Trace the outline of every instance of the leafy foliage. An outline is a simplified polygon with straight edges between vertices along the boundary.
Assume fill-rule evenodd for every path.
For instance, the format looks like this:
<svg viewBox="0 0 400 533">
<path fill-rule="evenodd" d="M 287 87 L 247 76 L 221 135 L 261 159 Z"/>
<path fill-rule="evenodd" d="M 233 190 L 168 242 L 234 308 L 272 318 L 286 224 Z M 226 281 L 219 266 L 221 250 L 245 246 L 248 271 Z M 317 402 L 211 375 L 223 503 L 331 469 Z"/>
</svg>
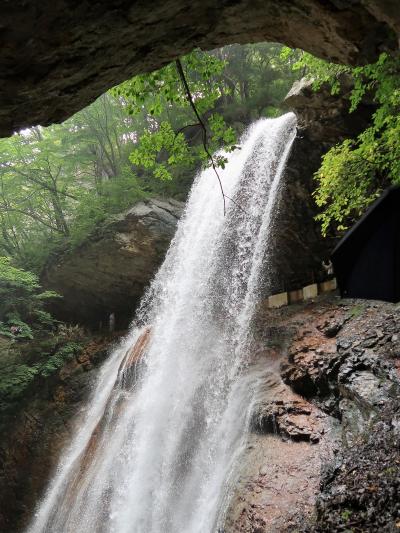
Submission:
<svg viewBox="0 0 400 533">
<path fill-rule="evenodd" d="M 27 365 L 22 364 L 12 369 L 11 375 L 3 375 L 0 381 L 0 407 L 2 402 L 1 401 L 7 399 L 8 401 L 17 399 L 20 395 L 24 393 L 26 389 L 32 382 L 37 373 L 37 369 L 35 367 L 31 367 Z"/>
<path fill-rule="evenodd" d="M 376 63 L 362 67 L 353 68 L 345 66 L 330 64 L 304 53 L 294 65 L 294 69 L 301 70 L 314 80 L 314 88 L 319 89 L 323 83 L 329 83 L 333 94 L 340 90 L 342 75 L 352 76 L 353 88 L 350 98 L 350 113 L 356 109 L 364 97 L 373 98 L 378 107 L 373 115 L 371 125 L 355 139 L 347 140 L 332 148 L 323 158 L 321 167 L 315 176 L 318 185 L 314 194 L 317 205 L 323 209 L 318 218 L 321 222 L 324 236 L 332 228 L 340 231 L 344 230 L 365 211 L 368 205 L 378 197 L 384 188 L 391 184 L 400 183 L 400 54 L 391 55 L 383 53 Z"/>
<path fill-rule="evenodd" d="M 241 120 L 246 124 L 256 117 L 277 114 L 276 106 L 286 93 L 293 77 L 286 61 L 282 61 L 280 55 L 281 45 L 263 43 L 259 45 L 231 46 L 209 53 L 196 50 L 180 60 L 195 106 L 207 127 L 206 147 L 202 125 L 194 115 L 187 97 L 179 72 L 173 63 L 154 73 L 138 76 L 113 89 L 112 93 L 125 102 L 129 113 L 136 116 L 146 110 L 152 117 L 129 158 L 134 165 L 151 171 L 156 178 L 167 181 L 171 180 L 179 168 L 193 169 L 197 166 L 210 164 L 209 154 L 222 147 L 227 153 L 236 148 L 236 136 L 238 132 L 232 119 Z M 226 159 L 220 156 L 216 165 L 224 165 Z"/>
<path fill-rule="evenodd" d="M 204 142 L 191 147 L 185 138 L 183 132 L 186 127 L 201 128 L 202 124 L 197 121 L 194 125 L 187 121 L 197 120 L 193 115 L 181 77 L 176 65 L 172 63 L 156 72 L 139 76 L 122 84 L 114 90 L 115 95 L 124 98 L 130 114 L 138 114 L 144 105 L 156 119 L 151 128 L 144 132 L 138 145 L 131 154 L 130 159 L 134 164 L 153 171 L 154 176 L 162 180 L 171 180 L 176 166 L 191 165 L 196 161 L 208 162 L 207 150 L 212 152 L 222 145 L 228 152 L 234 148 L 236 137 L 233 127 L 227 127 L 222 116 L 214 112 L 209 118 L 207 149 Z M 213 111 L 217 101 L 222 94 L 220 85 L 215 82 L 223 72 L 226 62 L 212 54 L 196 51 L 181 59 L 182 67 L 185 71 L 184 75 L 190 82 L 190 90 L 200 117 Z M 172 119 L 172 111 L 179 112 Z M 178 121 L 183 123 L 183 127 L 178 127 Z"/>
<path fill-rule="evenodd" d="M 151 116 L 159 116 L 167 107 L 176 106 L 188 108 L 188 103 L 178 74 L 174 63 L 171 63 L 161 69 L 152 73 L 139 75 L 115 88 L 114 93 L 127 99 L 128 113 L 132 115 L 139 114 L 144 107 Z M 211 107 L 219 97 L 220 93 L 218 87 L 211 82 L 212 78 L 221 74 L 225 66 L 225 62 L 213 54 L 195 51 L 181 59 L 193 84 L 193 92 L 196 96 L 196 104 L 201 115 Z"/>
<path fill-rule="evenodd" d="M 37 380 L 50 377 L 63 367 L 65 363 L 81 353 L 82 347 L 79 343 L 73 342 L 68 342 L 60 346 L 43 361 L 38 362 L 31 364 L 11 364 L 2 371 L 0 379 L 0 411 L 11 403 L 17 400 L 25 394 L 28 388 L 32 386 Z"/>
<path fill-rule="evenodd" d="M 13 256 L 21 265 L 38 271 L 53 249 L 65 243 L 72 245 L 79 244 L 94 227 L 110 213 L 117 212 L 143 197 L 143 192 L 129 163 L 127 147 L 131 125 L 125 121 L 126 115 L 119 104 L 106 94 L 92 105 L 62 125 L 48 128 L 31 128 L 0 142 L 0 151 L 2 155 L 0 166 L 0 247 L 6 255 Z"/>
<path fill-rule="evenodd" d="M 51 328 L 55 323 L 50 314 L 42 309 L 46 301 L 60 296 L 54 292 L 50 291 L 41 292 L 37 276 L 34 274 L 15 267 L 11 263 L 11 259 L 7 257 L 0 257 L 0 334 L 10 338 L 29 339 L 33 339 L 33 332 L 32 328 Z"/>
</svg>

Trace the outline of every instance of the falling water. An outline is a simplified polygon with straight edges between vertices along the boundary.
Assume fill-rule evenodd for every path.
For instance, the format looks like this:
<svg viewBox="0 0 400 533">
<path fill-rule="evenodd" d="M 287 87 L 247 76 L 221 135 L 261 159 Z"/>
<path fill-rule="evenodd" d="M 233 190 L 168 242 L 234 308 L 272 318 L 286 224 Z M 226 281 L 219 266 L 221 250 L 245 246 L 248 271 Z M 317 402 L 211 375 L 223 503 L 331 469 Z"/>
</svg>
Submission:
<svg viewBox="0 0 400 533">
<path fill-rule="evenodd" d="M 296 130 L 295 115 L 288 114 L 276 119 L 260 120 L 253 125 L 242 140 L 241 149 L 229 155 L 226 167 L 220 173 L 225 193 L 229 198 L 226 216 L 223 216 L 221 193 L 214 172 L 208 168 L 196 178 L 184 214 L 165 260 L 145 297 L 130 333 L 113 353 L 103 367 L 79 431 L 62 457 L 54 477 L 29 529 L 29 533 L 202 533 L 219 531 L 238 459 L 243 447 L 256 383 L 247 370 L 251 349 L 251 320 L 257 300 L 261 274 L 268 269 L 272 222 L 284 168 Z"/>
</svg>

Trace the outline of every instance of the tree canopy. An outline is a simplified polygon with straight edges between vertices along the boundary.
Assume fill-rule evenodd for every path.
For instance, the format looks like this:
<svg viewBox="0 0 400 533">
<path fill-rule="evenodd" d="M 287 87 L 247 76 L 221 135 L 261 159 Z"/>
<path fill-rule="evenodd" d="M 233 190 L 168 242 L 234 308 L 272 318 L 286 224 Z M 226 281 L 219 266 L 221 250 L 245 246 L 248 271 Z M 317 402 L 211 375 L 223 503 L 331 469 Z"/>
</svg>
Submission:
<svg viewBox="0 0 400 533">
<path fill-rule="evenodd" d="M 16 264 L 38 272 L 54 250 L 67 246 L 76 246 L 105 218 L 129 207 L 139 200 L 152 195 L 166 195 L 184 199 L 197 168 L 210 164 L 209 155 L 222 146 L 226 151 L 234 149 L 237 136 L 255 117 L 277 115 L 280 103 L 295 77 L 287 61 L 281 59 L 281 45 L 263 43 L 258 45 L 230 46 L 211 52 L 195 51 L 181 59 L 182 72 L 207 135 L 205 146 L 204 134 L 189 102 L 181 74 L 174 62 L 158 71 L 134 77 L 100 97 L 97 101 L 62 124 L 44 128 L 37 126 L 17 133 L 8 139 L 0 140 L 0 253 L 13 258 Z M 225 160 L 221 157 L 215 163 L 222 166 Z"/>
</svg>

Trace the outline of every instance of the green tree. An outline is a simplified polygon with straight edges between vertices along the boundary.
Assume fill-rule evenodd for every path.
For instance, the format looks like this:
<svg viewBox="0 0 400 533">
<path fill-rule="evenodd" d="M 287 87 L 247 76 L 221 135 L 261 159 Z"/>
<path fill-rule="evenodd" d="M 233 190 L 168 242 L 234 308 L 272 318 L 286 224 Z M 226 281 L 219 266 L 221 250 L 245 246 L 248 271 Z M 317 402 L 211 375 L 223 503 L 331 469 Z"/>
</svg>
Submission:
<svg viewBox="0 0 400 533">
<path fill-rule="evenodd" d="M 262 43 L 257 45 L 234 45 L 210 52 L 195 51 L 181 60 L 183 75 L 173 63 L 156 72 L 137 76 L 103 95 L 91 105 L 60 125 L 30 128 L 0 141 L 0 254 L 12 257 L 19 266 L 38 272 L 54 251 L 79 245 L 106 218 L 131 206 L 139 200 L 154 195 L 171 196 L 184 200 L 194 174 L 200 167 L 211 163 L 217 167 L 224 164 L 224 156 L 210 156 L 221 147 L 228 151 L 234 148 L 236 137 L 252 119 L 279 114 L 278 106 L 296 75 L 290 68 L 290 62 L 281 58 L 281 45 Z M 187 85 L 192 101 L 188 99 Z"/>
<path fill-rule="evenodd" d="M 18 256 L 23 262 L 25 244 L 29 249 L 31 240 L 36 240 L 41 233 L 45 238 L 55 236 L 69 236 L 68 208 L 76 199 L 74 191 L 75 187 L 73 170 L 69 167 L 74 164 L 72 159 L 68 158 L 63 147 L 63 127 L 59 126 L 46 129 L 35 127 L 1 141 L 0 188 L 0 217 L 2 228 L 0 246 L 8 254 Z"/>
<path fill-rule="evenodd" d="M 61 125 L 48 128 L 34 127 L 0 141 L 1 164 L 0 169 L 0 221 L 1 225 L 0 248 L 6 254 L 17 258 L 19 263 L 30 268 L 39 269 L 52 249 L 63 243 L 77 244 L 102 220 L 109 214 L 124 209 L 143 196 L 140 186 L 136 179 L 128 156 L 134 144 L 129 136 L 131 125 L 123 108 L 110 95 L 103 95 L 91 106 Z"/>
<path fill-rule="evenodd" d="M 205 163 L 210 162 L 210 154 L 223 144 L 226 150 L 233 150 L 235 138 L 233 128 L 222 126 L 223 118 L 219 115 L 212 112 L 218 99 L 221 95 L 221 87 L 212 82 L 212 78 L 222 73 L 225 63 L 212 54 L 196 50 L 182 59 L 180 64 L 172 63 L 156 72 L 137 76 L 115 88 L 112 93 L 123 99 L 129 114 L 134 116 L 145 110 L 147 114 L 147 123 L 137 146 L 130 155 L 131 162 L 135 165 L 152 171 L 155 177 L 162 180 L 171 180 L 177 167 L 185 166 L 189 169 L 195 160 Z M 201 143 L 189 143 L 183 132 L 188 128 L 199 128 Z M 191 102 L 185 86 L 186 81 L 192 98 Z M 196 109 L 195 115 L 193 105 Z"/>
<path fill-rule="evenodd" d="M 210 154 L 221 148 L 228 152 L 235 148 L 236 136 L 251 121 L 262 116 L 274 116 L 280 113 L 278 107 L 295 77 L 288 61 L 281 58 L 282 46 L 274 43 L 262 43 L 258 45 L 234 45 L 210 52 L 195 51 L 181 59 L 182 71 L 173 63 L 156 72 L 137 76 L 113 89 L 112 93 L 123 101 L 131 116 L 142 118 L 142 127 L 137 144 L 130 157 L 134 166 L 151 171 L 160 180 L 169 180 L 183 169 L 189 172 L 200 165 L 212 164 Z M 218 165 L 224 165 L 224 157 L 213 162 Z M 185 80 L 192 96 L 192 103 L 185 88 Z M 193 104 L 198 114 L 194 113 Z"/>
</svg>

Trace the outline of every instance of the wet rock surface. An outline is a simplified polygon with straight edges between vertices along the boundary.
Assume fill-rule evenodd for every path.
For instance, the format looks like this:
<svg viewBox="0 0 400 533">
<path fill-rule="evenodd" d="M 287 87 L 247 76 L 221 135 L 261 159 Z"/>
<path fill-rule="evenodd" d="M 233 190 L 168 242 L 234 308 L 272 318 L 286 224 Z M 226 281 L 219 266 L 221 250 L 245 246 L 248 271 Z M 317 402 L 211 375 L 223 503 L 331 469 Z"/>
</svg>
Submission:
<svg viewBox="0 0 400 533">
<path fill-rule="evenodd" d="M 238 479 L 233 491 L 224 529 L 219 533 L 266 533 L 381 532 L 394 532 L 400 530 L 400 333 L 400 308 L 392 304 L 363 301 L 342 300 L 334 296 L 321 296 L 314 302 L 298 304 L 279 309 L 260 309 L 255 325 L 257 341 L 255 347 L 253 368 L 262 379 L 262 385 L 255 400 L 249 433 Z M 17 533 L 23 529 L 38 500 L 62 449 L 75 430 L 74 417 L 83 405 L 95 377 L 97 367 L 106 356 L 108 339 L 95 339 L 57 372 L 30 391 L 2 419 L 0 439 L 0 531 Z"/>
<path fill-rule="evenodd" d="M 299 395 L 295 393 L 281 381 L 279 374 L 269 373 L 264 379 L 264 385 L 261 389 L 256 400 L 251 421 L 251 426 L 252 430 L 261 434 L 266 433 L 270 433 L 278 435 L 285 440 L 314 442 L 318 442 L 320 438 L 320 434 L 323 430 L 320 419 L 324 417 L 318 410 L 306 400 Z"/>
<path fill-rule="evenodd" d="M 400 412 L 398 401 L 381 411 L 379 420 L 355 440 L 349 448 L 344 449 L 335 461 L 327 466 L 322 478 L 321 490 L 317 502 L 317 519 L 310 524 L 297 530 L 312 533 L 351 531 L 355 533 L 367 532 L 397 532 L 400 528 L 400 438 L 398 427 Z"/>
<path fill-rule="evenodd" d="M 346 75 L 341 75 L 339 79 L 340 83 L 340 93 L 332 96 L 330 84 L 323 84 L 318 91 L 314 91 L 312 81 L 305 78 L 295 82 L 284 100 L 283 106 L 288 109 L 293 109 L 298 117 L 300 131 L 312 141 L 319 143 L 326 143 L 326 146 L 336 144 L 342 139 L 356 136 L 368 126 L 372 113 L 377 109 L 371 97 L 365 96 L 355 112 L 349 113 L 351 106 L 351 96 L 353 88 L 352 79 Z"/>
<path fill-rule="evenodd" d="M 332 0 L 324 2 L 313 0 L 255 2 L 250 0 L 223 1 L 197 0 L 188 4 L 182 0 L 153 1 L 150 10 L 148 3 L 123 0 L 84 2 L 65 0 L 37 2 L 17 0 L 4 3 L 1 15 L 0 62 L 2 83 L 0 87 L 0 137 L 11 135 L 17 129 L 37 124 L 46 125 L 64 120 L 93 101 L 97 97 L 111 87 L 138 73 L 154 70 L 197 47 L 211 49 L 225 44 L 267 41 L 276 41 L 307 50 L 319 56 L 338 62 L 362 63 L 374 61 L 382 50 L 398 48 L 397 36 L 400 31 L 400 17 L 396 0 L 365 1 L 357 0 Z"/>
<path fill-rule="evenodd" d="M 321 461 L 320 455 L 324 453 L 320 444 L 312 446 L 305 442 L 278 441 L 277 437 L 270 434 L 264 435 L 262 439 L 258 435 L 251 434 L 248 440 L 248 446 L 246 450 L 246 467 L 237 483 L 235 493 L 230 506 L 225 524 L 224 533 L 261 533 L 272 532 L 277 533 L 286 531 L 297 522 L 299 515 L 304 520 L 312 515 L 319 484 L 319 473 Z"/>
<path fill-rule="evenodd" d="M 97 329 L 101 324 L 107 330 L 110 313 L 114 313 L 117 327 L 123 328 L 128 325 L 138 301 L 163 260 L 176 229 L 177 223 L 183 209 L 183 204 L 175 200 L 151 199 L 137 204 L 126 212 L 114 217 L 86 240 L 77 249 L 60 255 L 43 273 L 41 280 L 43 286 L 58 292 L 63 296 L 62 300 L 56 302 L 52 311 L 59 319 L 87 324 Z"/>
<path fill-rule="evenodd" d="M 342 300 L 334 296 L 324 296 L 311 303 L 295 305 L 279 310 L 260 310 L 257 326 L 259 342 L 263 347 L 257 350 L 256 366 L 265 365 L 262 387 L 255 401 L 250 434 L 240 475 L 227 516 L 226 532 L 301 532 L 314 533 L 348 531 L 358 532 L 395 531 L 400 530 L 400 501 L 398 496 L 400 484 L 400 354 L 399 348 L 400 310 L 396 305 L 367 301 Z"/>
</svg>

